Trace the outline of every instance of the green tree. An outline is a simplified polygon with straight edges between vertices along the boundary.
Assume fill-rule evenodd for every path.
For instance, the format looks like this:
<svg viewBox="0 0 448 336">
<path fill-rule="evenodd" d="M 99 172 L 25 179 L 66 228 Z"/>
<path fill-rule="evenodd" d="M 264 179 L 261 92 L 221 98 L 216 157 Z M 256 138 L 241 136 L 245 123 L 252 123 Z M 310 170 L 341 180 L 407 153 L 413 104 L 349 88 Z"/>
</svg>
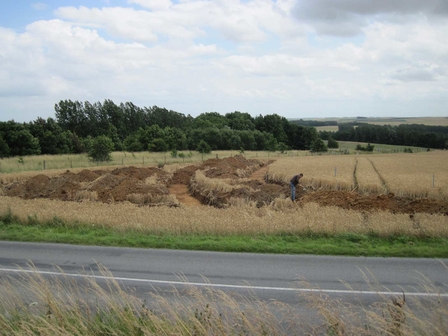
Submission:
<svg viewBox="0 0 448 336">
<path fill-rule="evenodd" d="M 286 152 L 285 151 L 289 148 L 288 147 L 285 143 L 281 142 L 278 144 L 278 148 L 282 154 Z"/>
<path fill-rule="evenodd" d="M 322 139 L 318 138 L 312 142 L 311 145 L 310 151 L 313 152 L 327 152 L 328 150 L 326 145 Z"/>
<path fill-rule="evenodd" d="M 8 145 L 4 139 L 3 138 L 2 134 L 0 132 L 0 158 L 8 157 L 10 154 L 10 150 Z"/>
<path fill-rule="evenodd" d="M 328 148 L 339 148 L 339 146 L 338 142 L 331 137 L 328 140 Z"/>
<path fill-rule="evenodd" d="M 168 150 L 168 146 L 164 139 L 160 138 L 155 138 L 157 139 L 152 140 L 148 146 L 148 150 L 154 152 L 165 152 Z"/>
<path fill-rule="evenodd" d="M 134 134 L 132 134 L 125 138 L 124 142 L 123 143 L 124 149 L 130 152 L 139 152 L 144 150 L 144 148 L 139 139 L 136 133 Z"/>
<path fill-rule="evenodd" d="M 209 144 L 203 140 L 200 140 L 199 145 L 198 143 L 197 150 L 198 152 L 207 154 L 211 152 L 211 148 Z"/>
<path fill-rule="evenodd" d="M 9 147 L 11 156 L 39 155 L 41 152 L 39 140 L 31 134 L 28 128 L 27 124 L 16 123 L 15 121 L 9 121 L 7 122 L 0 122 L 0 132 L 2 135 L 3 139 Z"/>
<path fill-rule="evenodd" d="M 96 162 L 100 162 L 111 161 L 111 153 L 114 149 L 114 146 L 112 140 L 106 136 L 102 135 L 93 139 L 91 148 L 88 153 L 89 160 Z"/>
</svg>

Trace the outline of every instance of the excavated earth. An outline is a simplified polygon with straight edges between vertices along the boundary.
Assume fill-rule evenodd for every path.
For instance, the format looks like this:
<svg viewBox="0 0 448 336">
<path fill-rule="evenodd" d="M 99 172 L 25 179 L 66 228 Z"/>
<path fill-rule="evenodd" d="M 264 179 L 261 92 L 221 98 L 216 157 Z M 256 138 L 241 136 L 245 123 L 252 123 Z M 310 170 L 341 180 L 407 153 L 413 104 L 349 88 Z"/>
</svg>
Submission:
<svg viewBox="0 0 448 336">
<path fill-rule="evenodd" d="M 151 200 L 164 199 L 172 193 L 181 202 L 190 198 L 200 204 L 206 204 L 218 207 L 227 207 L 232 200 L 239 199 L 254 202 L 260 207 L 270 204 L 275 198 L 282 197 L 286 198 L 289 194 L 289 188 L 288 184 L 281 185 L 268 183 L 264 180 L 263 175 L 271 161 L 267 162 L 253 159 L 249 160 L 239 155 L 223 159 L 211 159 L 200 164 L 187 166 L 177 170 L 173 173 L 169 173 L 162 168 L 152 167 L 124 167 L 111 170 L 91 170 L 85 169 L 75 174 L 69 170 L 58 176 L 50 177 L 43 174 L 39 174 L 23 182 L 16 182 L 3 186 L 3 195 L 27 199 L 40 198 L 56 199 L 66 201 L 82 201 L 90 195 L 96 195 L 92 200 L 108 203 L 129 201 L 133 199 L 147 199 L 149 194 Z M 299 190 L 297 197 L 299 206 L 312 201 L 322 206 L 333 206 L 360 211 L 366 211 L 385 210 L 394 213 L 424 213 L 448 215 L 448 202 L 436 199 L 399 197 L 393 194 L 383 195 L 362 195 L 355 192 L 319 190 L 315 191 L 305 191 Z M 225 179 L 226 183 L 234 179 L 236 185 L 232 191 L 228 192 L 212 190 L 200 190 L 195 181 L 195 174 L 197 170 L 203 171 L 204 175 L 211 179 Z M 146 205 L 158 205 L 153 202 L 142 202 Z M 181 190 L 189 195 L 175 194 Z M 165 205 L 178 206 L 175 203 Z"/>
</svg>

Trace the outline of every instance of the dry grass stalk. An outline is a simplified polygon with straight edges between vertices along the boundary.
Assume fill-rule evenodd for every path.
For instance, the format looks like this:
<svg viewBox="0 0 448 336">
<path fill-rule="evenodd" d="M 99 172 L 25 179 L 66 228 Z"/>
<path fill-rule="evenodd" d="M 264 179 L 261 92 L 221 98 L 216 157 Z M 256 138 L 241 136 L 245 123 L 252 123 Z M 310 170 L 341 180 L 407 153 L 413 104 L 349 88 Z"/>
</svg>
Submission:
<svg viewBox="0 0 448 336">
<path fill-rule="evenodd" d="M 145 179 L 145 184 L 148 185 L 155 185 L 159 183 L 157 174 L 155 174 Z"/>
<path fill-rule="evenodd" d="M 393 336 L 406 335 L 447 335 L 448 325 L 448 305 L 446 300 L 436 295 L 441 292 L 431 284 L 426 283 L 425 278 L 417 288 L 421 291 L 435 296 L 430 298 L 408 297 L 404 295 L 400 296 L 387 295 L 388 289 L 383 287 L 379 288 L 375 279 L 364 278 L 371 287 L 370 291 L 381 292 L 377 301 L 365 306 L 356 305 L 337 299 L 332 299 L 328 296 L 318 292 L 318 288 L 313 288 L 316 292 L 304 294 L 310 309 L 316 309 L 325 322 L 314 328 L 314 334 L 343 335 L 389 335 Z M 301 287 L 311 287 L 306 282 L 302 280 Z M 360 297 L 351 300 L 362 302 L 364 298 Z"/>
<path fill-rule="evenodd" d="M 254 293 L 247 296 L 230 293 L 208 287 L 202 289 L 185 284 L 183 291 L 172 287 L 172 297 L 168 299 L 156 291 L 151 294 L 151 299 L 146 302 L 118 283 L 107 269 L 98 264 L 100 274 L 106 282 L 103 287 L 88 273 L 78 283 L 57 267 L 54 271 L 60 275 L 42 276 L 32 265 L 17 277 L 5 277 L 0 284 L 0 335 L 103 335 L 104 333 L 118 335 L 274 335 L 436 335 L 447 335 L 448 325 L 448 308 L 447 301 L 439 297 L 424 298 L 379 294 L 373 303 L 362 305 L 363 297 L 358 298 L 359 304 L 353 304 L 321 293 L 304 280 L 297 287 L 315 289 L 307 294 L 297 294 L 298 303 L 304 297 L 307 303 L 308 314 L 304 316 L 299 315 L 295 304 L 285 304 L 271 300 L 267 302 L 258 299 Z M 435 294 L 440 292 L 423 278 L 419 291 Z M 370 279 L 366 278 L 367 284 L 375 286 L 375 279 Z M 371 288 L 387 293 L 387 289 Z M 186 277 L 178 279 L 187 283 Z"/>
<path fill-rule="evenodd" d="M 155 292 L 148 303 L 143 302 L 130 291 L 122 288 L 114 279 L 112 274 L 103 267 L 99 266 L 102 276 L 106 277 L 106 286 L 101 286 L 91 277 L 85 276 L 80 286 L 58 268 L 59 276 L 44 277 L 37 272 L 25 273 L 19 279 L 9 278 L 0 284 L 0 322 L 1 328 L 0 335 L 102 335 L 106 333 L 116 335 L 228 335 L 290 335 L 290 331 L 297 335 L 303 334 L 300 317 L 289 306 L 274 302 L 263 302 L 253 295 L 249 298 L 209 288 L 201 290 L 196 287 L 185 285 L 186 289 L 181 292 L 173 288 L 173 297 L 168 300 L 162 295 Z"/>
<path fill-rule="evenodd" d="M 179 206 L 179 202 L 175 196 L 170 194 L 166 195 L 139 194 L 134 193 L 127 196 L 127 201 L 134 204 L 141 205 L 155 205 L 162 206 L 166 205 L 173 206 Z"/>
<path fill-rule="evenodd" d="M 110 204 L 87 202 L 67 202 L 44 199 L 29 200 L 0 196 L 0 213 L 11 212 L 25 222 L 31 216 L 35 216 L 37 220 L 48 221 L 56 217 L 70 222 L 90 223 L 123 231 L 132 230 L 148 233 L 166 232 L 172 234 L 202 234 L 225 235 L 241 234 L 249 235 L 287 233 L 298 234 L 311 232 L 331 234 L 350 232 L 362 234 L 375 233 L 382 236 L 388 236 L 392 234 L 400 234 L 412 236 L 448 237 L 448 216 L 423 214 L 417 214 L 412 218 L 406 215 L 379 211 L 368 215 L 353 211 L 335 207 L 321 207 L 314 203 L 306 204 L 302 207 L 290 206 L 289 200 L 276 200 L 271 206 L 264 209 L 257 209 L 251 205 L 219 209 L 207 206 L 179 208 L 158 207 L 152 208 L 123 203 Z M 168 202 L 174 201 L 168 198 Z"/>
<path fill-rule="evenodd" d="M 94 202 L 98 201 L 98 195 L 96 191 L 80 190 L 79 192 L 78 190 L 73 198 L 74 201 L 89 201 Z"/>
<path fill-rule="evenodd" d="M 204 190 L 207 190 L 219 192 L 223 192 L 227 193 L 233 190 L 241 187 L 240 185 L 230 184 L 223 179 L 219 179 L 209 178 L 205 175 L 203 171 L 197 170 L 194 175 L 191 184 L 194 185 L 195 192 L 198 192 L 202 194 Z"/>
</svg>

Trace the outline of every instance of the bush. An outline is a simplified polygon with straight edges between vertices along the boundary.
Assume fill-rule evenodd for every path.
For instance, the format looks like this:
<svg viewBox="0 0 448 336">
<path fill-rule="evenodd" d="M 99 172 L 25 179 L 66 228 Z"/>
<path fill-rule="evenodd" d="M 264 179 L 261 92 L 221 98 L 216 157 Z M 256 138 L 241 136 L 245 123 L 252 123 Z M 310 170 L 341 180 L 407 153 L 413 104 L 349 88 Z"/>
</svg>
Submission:
<svg viewBox="0 0 448 336">
<path fill-rule="evenodd" d="M 339 148 L 339 145 L 337 141 L 330 137 L 328 140 L 328 148 Z"/>
<path fill-rule="evenodd" d="M 356 150 L 364 151 L 373 152 L 374 146 L 369 143 L 368 145 L 364 147 L 359 144 L 356 146 Z"/>
<path fill-rule="evenodd" d="M 111 153 L 114 149 L 114 145 L 111 139 L 106 136 L 99 136 L 93 139 L 91 148 L 88 153 L 89 159 L 94 162 L 100 162 L 111 161 Z"/>
<path fill-rule="evenodd" d="M 207 154 L 211 152 L 211 147 L 203 140 L 201 140 L 198 145 L 197 150 L 200 153 Z"/>
<path fill-rule="evenodd" d="M 327 146 L 326 145 L 322 139 L 318 138 L 311 143 L 310 151 L 313 152 L 327 152 L 328 150 Z"/>
</svg>

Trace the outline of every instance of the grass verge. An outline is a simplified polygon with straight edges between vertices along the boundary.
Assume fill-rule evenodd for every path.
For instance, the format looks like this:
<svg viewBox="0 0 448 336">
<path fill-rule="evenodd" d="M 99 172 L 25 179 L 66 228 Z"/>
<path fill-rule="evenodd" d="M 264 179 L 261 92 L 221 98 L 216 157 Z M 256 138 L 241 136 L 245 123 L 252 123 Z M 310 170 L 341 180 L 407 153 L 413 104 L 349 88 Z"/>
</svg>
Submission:
<svg viewBox="0 0 448 336">
<path fill-rule="evenodd" d="M 234 252 L 299 254 L 332 255 L 363 256 L 402 257 L 417 257 L 448 258 L 448 238 L 430 238 L 399 236 L 380 237 L 376 235 L 366 235 L 347 233 L 332 235 L 315 234 L 311 232 L 300 235 L 285 234 L 269 235 L 211 235 L 189 234 L 176 235 L 162 232 L 145 233 L 134 230 L 125 231 L 78 223 L 65 222 L 57 218 L 47 222 L 40 222 L 30 217 L 27 222 L 22 222 L 10 214 L 6 214 L 0 217 L 0 240 L 61 243 L 85 245 L 149 248 L 156 248 Z"/>
</svg>

